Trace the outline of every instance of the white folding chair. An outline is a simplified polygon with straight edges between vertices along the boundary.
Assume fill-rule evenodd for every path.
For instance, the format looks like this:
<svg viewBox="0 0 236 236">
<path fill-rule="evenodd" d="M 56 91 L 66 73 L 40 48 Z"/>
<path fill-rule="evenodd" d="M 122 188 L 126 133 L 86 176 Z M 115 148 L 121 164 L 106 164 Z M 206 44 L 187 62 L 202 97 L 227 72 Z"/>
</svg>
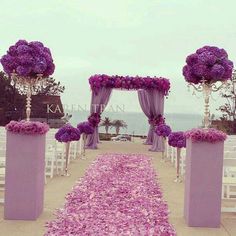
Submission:
<svg viewBox="0 0 236 236">
<path fill-rule="evenodd" d="M 45 157 L 45 176 L 48 177 L 53 178 L 55 169 L 56 157 L 55 148 L 49 149 L 51 148 L 47 148 L 46 150 Z"/>
<path fill-rule="evenodd" d="M 63 172 L 64 171 L 65 163 L 65 155 L 66 151 L 65 149 L 65 145 L 64 143 L 56 142 L 55 154 L 56 158 L 56 168 L 57 174 L 59 174 Z"/>
<path fill-rule="evenodd" d="M 1 149 L 0 147 L 0 167 L 5 167 L 6 155 L 6 150 L 5 149 Z"/>
<path fill-rule="evenodd" d="M 223 177 L 222 184 L 222 198 L 224 201 L 225 202 L 224 207 L 221 208 L 221 211 L 224 212 L 232 212 L 236 213 L 236 177 Z M 227 204 L 229 206 L 226 206 L 226 202 Z"/>
<path fill-rule="evenodd" d="M 5 189 L 5 168 L 0 168 L 0 203 L 4 203 L 4 200 L 3 193 Z"/>
</svg>

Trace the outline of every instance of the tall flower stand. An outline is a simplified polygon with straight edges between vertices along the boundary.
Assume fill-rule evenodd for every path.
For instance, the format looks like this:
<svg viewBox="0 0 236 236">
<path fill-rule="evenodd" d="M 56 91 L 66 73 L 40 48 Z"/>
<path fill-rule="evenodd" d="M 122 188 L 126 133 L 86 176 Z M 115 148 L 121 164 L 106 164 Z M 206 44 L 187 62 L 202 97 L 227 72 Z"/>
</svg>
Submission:
<svg viewBox="0 0 236 236">
<path fill-rule="evenodd" d="M 66 142 L 65 145 L 65 168 L 63 176 L 69 177 L 70 175 L 68 171 L 68 166 L 69 158 L 70 146 L 70 142 Z"/>
<path fill-rule="evenodd" d="M 188 137 L 187 142 L 185 186 L 184 213 L 185 220 L 188 226 L 197 227 L 210 227 L 214 228 L 220 226 L 221 210 L 221 202 L 222 180 L 223 158 L 224 146 L 224 142 L 220 141 L 215 143 L 203 142 L 193 142 Z"/>
<path fill-rule="evenodd" d="M 162 155 L 161 162 L 165 162 L 167 157 L 167 144 L 166 137 L 162 137 L 162 139 L 164 150 L 162 151 Z"/>
<path fill-rule="evenodd" d="M 175 148 L 177 149 L 176 164 L 176 180 L 175 178 L 174 182 L 179 183 L 183 182 L 182 181 L 180 177 L 180 166 L 181 152 L 181 148 Z"/>
<path fill-rule="evenodd" d="M 17 134 L 7 131 L 6 162 L 5 191 L 4 218 L 7 220 L 36 220 L 43 211 L 44 191 L 44 183 L 45 179 L 44 175 L 45 165 L 45 134 L 41 135 L 33 135 Z"/>
</svg>

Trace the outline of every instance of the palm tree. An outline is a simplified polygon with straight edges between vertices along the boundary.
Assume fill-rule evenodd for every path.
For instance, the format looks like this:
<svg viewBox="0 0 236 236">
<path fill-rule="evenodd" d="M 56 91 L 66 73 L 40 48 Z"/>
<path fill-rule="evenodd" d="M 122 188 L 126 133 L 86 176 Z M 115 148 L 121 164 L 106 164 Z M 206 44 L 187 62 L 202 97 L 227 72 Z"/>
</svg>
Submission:
<svg viewBox="0 0 236 236">
<path fill-rule="evenodd" d="M 102 121 L 100 125 L 100 126 L 104 126 L 105 128 L 106 134 L 108 134 L 109 127 L 112 126 L 112 123 L 110 119 L 111 118 L 105 117 L 104 121 L 103 119 Z"/>
<path fill-rule="evenodd" d="M 121 120 L 113 120 L 112 123 L 112 128 L 113 126 L 116 130 L 116 134 L 118 135 L 120 131 L 120 128 L 127 128 L 127 123 L 126 125 L 125 121 Z"/>
</svg>

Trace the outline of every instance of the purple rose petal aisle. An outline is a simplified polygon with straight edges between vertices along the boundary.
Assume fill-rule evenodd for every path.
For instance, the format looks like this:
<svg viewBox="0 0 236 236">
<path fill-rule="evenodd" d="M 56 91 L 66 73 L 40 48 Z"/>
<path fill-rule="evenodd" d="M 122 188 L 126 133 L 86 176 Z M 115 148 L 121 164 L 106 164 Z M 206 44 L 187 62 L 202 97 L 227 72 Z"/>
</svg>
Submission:
<svg viewBox="0 0 236 236">
<path fill-rule="evenodd" d="M 64 208 L 56 211 L 56 219 L 46 224 L 47 230 L 45 236 L 90 235 L 99 236 L 110 235 L 114 236 L 121 235 L 142 235 L 169 236 L 176 235 L 175 231 L 168 219 L 168 207 L 162 198 L 162 193 L 156 177 L 155 171 L 151 165 L 151 159 L 145 155 L 129 154 L 107 154 L 99 156 L 87 171 L 83 179 L 77 183 L 72 192 L 67 195 Z"/>
</svg>

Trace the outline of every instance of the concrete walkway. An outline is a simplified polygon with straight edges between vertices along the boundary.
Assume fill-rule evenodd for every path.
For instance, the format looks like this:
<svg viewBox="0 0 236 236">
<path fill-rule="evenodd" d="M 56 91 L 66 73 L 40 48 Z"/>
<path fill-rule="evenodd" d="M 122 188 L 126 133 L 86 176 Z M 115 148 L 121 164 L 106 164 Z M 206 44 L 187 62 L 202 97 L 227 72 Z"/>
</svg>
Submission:
<svg viewBox="0 0 236 236">
<path fill-rule="evenodd" d="M 3 220 L 3 206 L 0 204 L 0 236 L 10 235 L 11 236 L 41 236 L 45 233 L 44 223 L 54 218 L 53 214 L 56 208 L 63 207 L 65 195 L 70 192 L 77 179 L 81 178 L 85 171 L 90 164 L 92 160 L 94 160 L 99 153 L 141 153 L 149 155 L 153 157 L 153 164 L 159 175 L 159 180 L 162 186 L 164 194 L 164 198 L 168 203 L 170 211 L 170 221 L 174 226 L 179 236 L 220 236 L 229 235 L 233 236 L 236 235 L 236 214 L 226 213 L 222 214 L 221 227 L 216 229 L 202 228 L 191 228 L 186 226 L 183 217 L 183 205 L 184 187 L 183 183 L 177 184 L 173 182 L 175 175 L 175 170 L 170 163 L 163 163 L 160 161 L 161 155 L 157 153 L 148 151 L 148 146 L 143 145 L 139 142 L 131 143 L 133 142 L 103 142 L 97 150 L 87 150 L 86 155 L 86 160 L 79 159 L 74 161 L 70 164 L 70 170 L 71 176 L 67 177 L 57 176 L 50 180 L 45 187 L 45 203 L 44 212 L 37 221 L 7 221 Z"/>
</svg>

